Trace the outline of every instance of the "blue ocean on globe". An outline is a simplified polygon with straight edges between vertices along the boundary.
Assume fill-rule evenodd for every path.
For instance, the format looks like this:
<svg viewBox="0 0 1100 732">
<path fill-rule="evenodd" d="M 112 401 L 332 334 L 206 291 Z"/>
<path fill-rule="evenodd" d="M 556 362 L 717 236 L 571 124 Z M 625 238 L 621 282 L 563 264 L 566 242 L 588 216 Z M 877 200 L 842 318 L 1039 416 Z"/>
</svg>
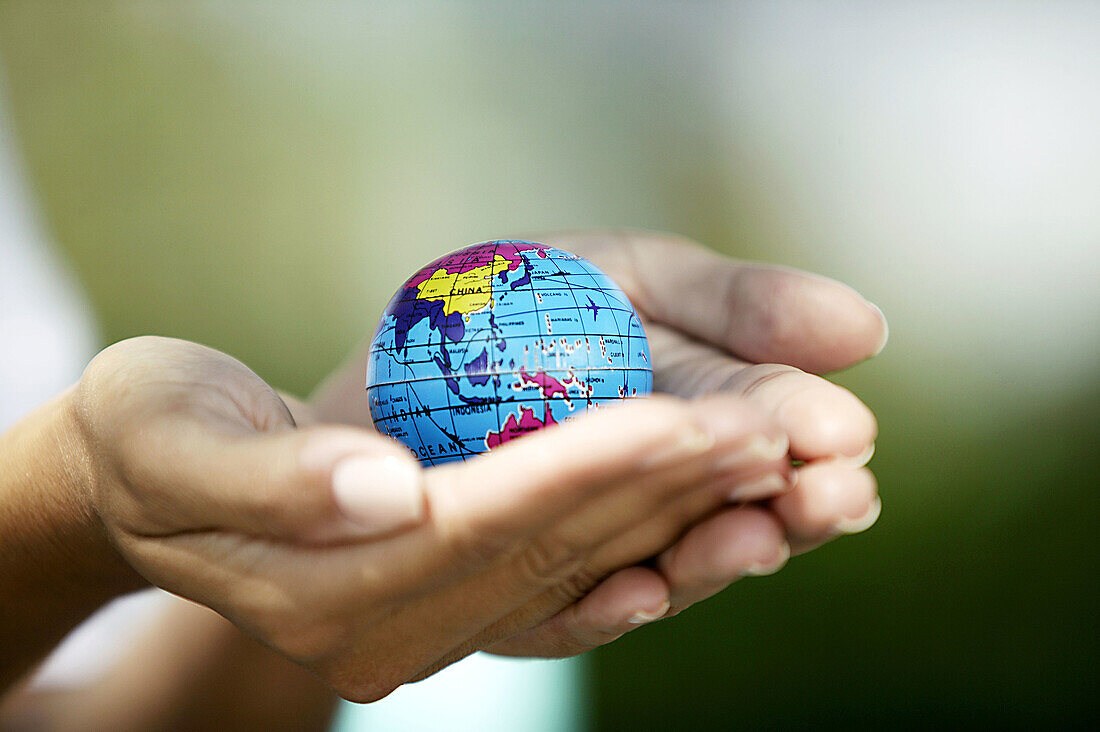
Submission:
<svg viewBox="0 0 1100 732">
<path fill-rule="evenodd" d="M 625 293 L 591 262 L 563 250 L 528 241 L 502 240 L 476 244 L 445 255 L 414 274 L 389 301 L 371 345 L 366 383 L 370 412 L 377 430 L 404 443 L 425 466 L 470 459 L 538 429 L 572 420 L 590 410 L 652 392 L 650 353 L 643 326 Z"/>
</svg>

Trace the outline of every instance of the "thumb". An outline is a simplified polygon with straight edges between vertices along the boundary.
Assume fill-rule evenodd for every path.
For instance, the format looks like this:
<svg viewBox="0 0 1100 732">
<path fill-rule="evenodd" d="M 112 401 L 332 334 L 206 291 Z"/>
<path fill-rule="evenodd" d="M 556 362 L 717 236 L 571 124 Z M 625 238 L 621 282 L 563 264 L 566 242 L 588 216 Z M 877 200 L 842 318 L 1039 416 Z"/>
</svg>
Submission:
<svg viewBox="0 0 1100 732">
<path fill-rule="evenodd" d="M 157 464 L 146 466 L 158 486 L 156 501 L 167 508 L 176 530 L 219 529 L 310 543 L 349 541 L 384 534 L 418 523 L 426 515 L 421 468 L 414 459 L 393 440 L 362 429 L 327 425 L 269 431 L 240 431 L 189 420 L 185 425 L 176 424 L 153 451 Z"/>
</svg>

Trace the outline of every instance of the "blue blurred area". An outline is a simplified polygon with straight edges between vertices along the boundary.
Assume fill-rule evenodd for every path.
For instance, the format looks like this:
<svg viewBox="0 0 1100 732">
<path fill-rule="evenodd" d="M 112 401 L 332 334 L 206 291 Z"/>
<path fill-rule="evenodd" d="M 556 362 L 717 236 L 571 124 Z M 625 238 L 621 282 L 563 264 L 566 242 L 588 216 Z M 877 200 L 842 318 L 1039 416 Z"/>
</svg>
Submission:
<svg viewBox="0 0 1100 732">
<path fill-rule="evenodd" d="M 362 732 L 366 730 L 399 730 L 403 732 L 431 732 L 442 729 L 452 732 L 482 732 L 523 730 L 527 732 L 562 732 L 584 728 L 587 711 L 582 701 L 580 660 L 548 662 L 524 659 L 494 659 L 478 654 L 438 673 L 426 681 L 404 686 L 382 701 L 367 705 L 341 704 L 333 724 L 332 732 Z"/>
<path fill-rule="evenodd" d="M 795 560 L 776 577 L 746 581 L 672 621 L 660 622 L 592 655 L 588 694 L 594 726 L 609 729 L 713 726 L 1007 724 L 1069 723 L 1096 716 L 1097 521 L 1100 300 L 1100 8 L 1096 3 L 525 3 L 110 3 L 70 5 L 10 0 L 0 6 L 0 42 L 12 112 L 49 229 L 82 278 L 107 340 L 151 332 L 191 338 L 227 350 L 285 389 L 306 393 L 372 328 L 391 292 L 418 266 L 465 243 L 562 227 L 635 226 L 680 231 L 726 253 L 811 269 L 850 283 L 885 310 L 892 338 L 882 356 L 837 377 L 875 409 L 882 426 L 875 459 L 885 510 L 875 529 Z"/>
</svg>

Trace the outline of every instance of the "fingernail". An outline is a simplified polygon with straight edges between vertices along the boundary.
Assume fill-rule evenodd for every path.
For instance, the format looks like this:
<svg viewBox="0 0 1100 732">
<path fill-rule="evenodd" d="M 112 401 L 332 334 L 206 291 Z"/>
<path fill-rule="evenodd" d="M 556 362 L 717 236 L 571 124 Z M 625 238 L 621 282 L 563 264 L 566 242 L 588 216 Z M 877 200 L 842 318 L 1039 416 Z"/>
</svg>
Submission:
<svg viewBox="0 0 1100 732">
<path fill-rule="evenodd" d="M 770 473 L 739 484 L 729 493 L 728 498 L 732 501 L 750 501 L 773 496 L 789 489 L 790 485 L 787 479 L 777 473 Z"/>
<path fill-rule="evenodd" d="M 889 325 L 882 310 L 874 304 L 865 300 L 866 304 L 877 314 L 882 323 L 883 329 L 883 334 L 880 341 L 871 355 L 876 356 L 884 350 L 889 338 Z"/>
<path fill-rule="evenodd" d="M 377 457 L 361 455 L 353 455 L 340 460 L 332 470 L 332 488 L 335 501 L 342 514 L 368 534 L 383 533 L 422 519 L 424 508 L 420 470 L 410 462 L 394 456 Z"/>
<path fill-rule="evenodd" d="M 749 576 L 764 576 L 774 574 L 786 564 L 790 557 L 791 551 L 789 544 L 786 541 L 780 544 L 779 550 L 774 560 L 766 563 L 755 563 L 749 566 L 742 571 L 742 575 Z"/>
<path fill-rule="evenodd" d="M 860 516 L 853 518 L 845 517 L 836 522 L 835 529 L 841 533 L 850 534 L 858 533 L 864 531 L 872 526 L 880 516 L 882 507 L 880 498 L 876 497 L 865 512 Z"/>
<path fill-rule="evenodd" d="M 714 471 L 718 473 L 730 472 L 748 465 L 769 462 L 779 459 L 786 455 L 789 450 L 789 440 L 785 434 L 771 438 L 759 433 L 753 435 L 746 445 L 720 458 L 714 465 Z"/>
<path fill-rule="evenodd" d="M 636 612 L 629 618 L 628 622 L 632 624 L 642 624 L 652 622 L 663 617 L 669 609 L 670 605 L 667 599 L 662 605 L 658 611 L 652 611 L 640 610 Z"/>
<path fill-rule="evenodd" d="M 829 459 L 836 463 L 843 465 L 847 467 L 858 468 L 865 466 L 869 463 L 875 452 L 875 443 L 873 442 L 859 454 L 851 456 L 840 454 L 836 455 Z"/>
</svg>

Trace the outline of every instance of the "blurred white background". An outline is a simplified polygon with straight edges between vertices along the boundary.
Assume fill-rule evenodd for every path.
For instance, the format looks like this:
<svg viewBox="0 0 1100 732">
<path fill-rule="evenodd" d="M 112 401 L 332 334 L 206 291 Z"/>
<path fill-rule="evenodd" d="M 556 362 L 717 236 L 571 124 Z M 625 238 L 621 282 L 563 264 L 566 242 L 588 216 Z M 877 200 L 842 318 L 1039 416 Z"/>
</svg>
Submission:
<svg viewBox="0 0 1100 732">
<path fill-rule="evenodd" d="M 214 36 L 210 46 L 232 57 L 243 75 L 274 63 L 279 94 L 293 86 L 304 108 L 338 109 L 329 124 L 351 156 L 337 196 L 358 200 L 364 238 L 410 252 L 393 261 L 392 282 L 443 247 L 505 233 L 584 224 L 644 225 L 695 233 L 716 247 L 839 275 L 880 303 L 894 324 L 893 354 L 942 387 L 932 392 L 946 400 L 998 393 L 1002 387 L 1065 392 L 1095 366 L 1100 321 L 1100 3 L 894 2 L 346 3 L 322 13 L 293 4 L 210 4 L 195 20 Z M 962 351 L 987 366 L 978 372 L 959 363 Z M 377 250 L 363 247 L 364 267 L 378 267 Z"/>
</svg>

